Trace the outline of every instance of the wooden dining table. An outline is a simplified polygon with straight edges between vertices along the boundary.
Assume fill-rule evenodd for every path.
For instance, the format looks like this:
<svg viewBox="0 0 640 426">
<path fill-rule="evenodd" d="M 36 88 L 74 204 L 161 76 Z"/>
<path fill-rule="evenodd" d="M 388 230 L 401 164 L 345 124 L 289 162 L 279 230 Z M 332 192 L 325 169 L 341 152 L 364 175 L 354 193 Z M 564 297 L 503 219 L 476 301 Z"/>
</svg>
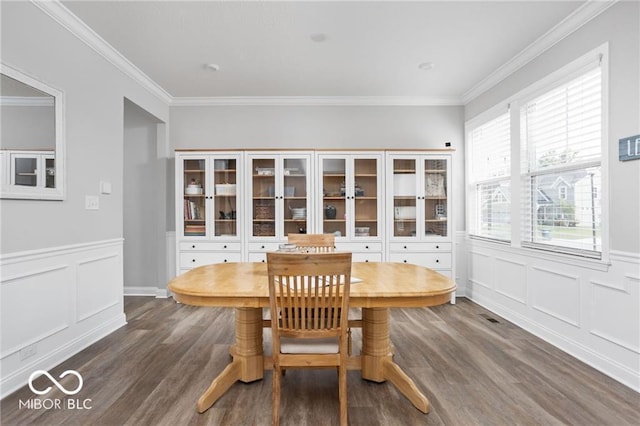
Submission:
<svg viewBox="0 0 640 426">
<path fill-rule="evenodd" d="M 359 370 L 363 379 L 378 382 L 390 381 L 418 409 L 424 413 L 429 412 L 429 401 L 412 380 L 393 360 L 393 348 L 390 339 L 389 308 L 427 307 L 444 304 L 450 301 L 456 286 L 453 280 L 431 269 L 413 264 L 378 262 L 366 262 L 352 264 L 352 277 L 357 278 L 351 285 L 349 305 L 353 308 L 362 308 L 362 319 L 349 320 L 350 327 L 362 327 L 362 346 L 360 356 L 349 355 L 347 369 Z M 237 381 L 250 382 L 262 379 L 265 371 L 272 368 L 272 359 L 263 353 L 263 329 L 270 326 L 269 320 L 263 318 L 263 309 L 269 307 L 267 264 L 262 262 L 241 262 L 212 264 L 198 267 L 174 278 L 168 286 L 175 300 L 188 305 L 235 308 L 235 344 L 229 349 L 233 360 L 214 380 L 197 402 L 197 409 L 200 414 L 209 408 Z"/>
</svg>

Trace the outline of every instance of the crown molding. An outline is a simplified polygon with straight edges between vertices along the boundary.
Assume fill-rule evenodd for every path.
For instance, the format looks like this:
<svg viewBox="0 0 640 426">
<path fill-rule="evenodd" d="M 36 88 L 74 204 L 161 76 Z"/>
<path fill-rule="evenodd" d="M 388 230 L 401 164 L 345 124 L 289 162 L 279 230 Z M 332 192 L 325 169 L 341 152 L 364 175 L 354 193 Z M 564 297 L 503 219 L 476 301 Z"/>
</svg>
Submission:
<svg viewBox="0 0 640 426">
<path fill-rule="evenodd" d="M 67 8 L 58 0 L 43 1 L 31 0 L 33 4 L 65 28 L 92 49 L 103 57 L 118 69 L 138 83 L 154 95 L 167 104 L 171 104 L 172 96 L 120 53 Z"/>
<path fill-rule="evenodd" d="M 256 97 L 249 96 L 245 97 L 174 97 L 170 106 L 459 106 L 464 105 L 459 97 L 426 97 L 404 96 L 291 96 L 274 96 Z"/>
<path fill-rule="evenodd" d="M 487 77 L 462 95 L 461 99 L 465 105 L 493 87 L 577 30 L 597 16 L 619 1 L 620 0 L 589 0 L 568 16 L 532 43 L 510 60 L 501 66 Z"/>
<path fill-rule="evenodd" d="M 55 101 L 53 97 L 35 97 L 13 96 L 0 96 L 0 106 L 18 106 L 37 107 L 41 106 L 48 107 L 52 107 L 55 105 Z"/>
</svg>

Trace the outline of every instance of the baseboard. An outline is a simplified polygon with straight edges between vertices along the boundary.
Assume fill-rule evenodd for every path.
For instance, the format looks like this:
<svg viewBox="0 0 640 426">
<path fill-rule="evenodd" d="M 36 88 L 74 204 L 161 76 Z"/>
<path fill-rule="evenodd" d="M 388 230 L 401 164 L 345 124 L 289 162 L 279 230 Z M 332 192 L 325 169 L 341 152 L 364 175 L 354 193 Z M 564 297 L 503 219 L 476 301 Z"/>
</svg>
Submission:
<svg viewBox="0 0 640 426">
<path fill-rule="evenodd" d="M 640 372 L 631 369 L 621 364 L 594 351 L 587 347 L 535 322 L 503 305 L 483 297 L 482 296 L 472 297 L 467 296 L 468 299 L 501 316 L 525 330 L 547 342 L 553 345 L 606 375 L 640 393 Z"/>
<path fill-rule="evenodd" d="M 124 286 L 124 296 L 145 296 L 159 298 L 166 298 L 170 295 L 166 288 L 161 288 L 146 286 Z"/>
<path fill-rule="evenodd" d="M 30 375 L 37 370 L 45 370 L 47 371 L 93 344 L 118 329 L 127 324 L 125 315 L 123 313 L 116 316 L 107 322 L 72 340 L 61 346 L 54 351 L 49 353 L 3 378 L 0 384 L 0 399 L 4 398 L 27 384 Z"/>
</svg>

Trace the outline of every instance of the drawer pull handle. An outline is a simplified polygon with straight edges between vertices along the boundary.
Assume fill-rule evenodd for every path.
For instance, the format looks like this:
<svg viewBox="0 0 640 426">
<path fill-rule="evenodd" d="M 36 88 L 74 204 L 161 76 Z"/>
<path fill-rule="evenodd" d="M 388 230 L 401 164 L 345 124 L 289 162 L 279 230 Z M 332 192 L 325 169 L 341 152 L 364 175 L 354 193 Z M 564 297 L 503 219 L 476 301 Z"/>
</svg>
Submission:
<svg viewBox="0 0 640 426">
<path fill-rule="evenodd" d="M 227 247 L 227 245 L 224 245 L 223 248 L 226 249 Z"/>
<path fill-rule="evenodd" d="M 370 261 L 367 259 L 366 258 L 365 263 L 368 263 Z"/>
<path fill-rule="evenodd" d="M 194 259 L 192 259 L 192 263 L 195 263 L 197 261 Z"/>
<path fill-rule="evenodd" d="M 439 259 L 436 259 L 436 263 L 439 263 Z"/>
<path fill-rule="evenodd" d="M 404 263 L 407 263 L 407 260 L 403 260 Z"/>
<path fill-rule="evenodd" d="M 262 244 L 261 249 L 264 249 L 266 247 L 263 245 Z"/>
<path fill-rule="evenodd" d="M 224 259 L 224 263 L 227 263 L 227 259 Z"/>
<path fill-rule="evenodd" d="M 403 248 L 406 249 L 407 249 L 407 248 L 406 244 Z"/>
<path fill-rule="evenodd" d="M 365 249 L 369 249 L 369 248 L 368 244 L 366 247 L 365 245 Z"/>
<path fill-rule="evenodd" d="M 195 243 L 193 246 L 192 244 L 192 248 L 195 249 L 196 247 Z"/>
<path fill-rule="evenodd" d="M 436 249 L 439 249 L 439 245 L 436 245 Z"/>
</svg>

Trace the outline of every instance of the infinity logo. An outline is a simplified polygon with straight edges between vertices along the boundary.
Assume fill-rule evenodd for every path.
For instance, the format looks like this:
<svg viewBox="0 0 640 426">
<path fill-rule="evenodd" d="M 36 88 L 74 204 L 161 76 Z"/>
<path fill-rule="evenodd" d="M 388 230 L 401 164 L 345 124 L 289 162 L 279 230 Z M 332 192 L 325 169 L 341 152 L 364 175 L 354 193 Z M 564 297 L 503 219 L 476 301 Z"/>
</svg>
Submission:
<svg viewBox="0 0 640 426">
<path fill-rule="evenodd" d="M 37 370 L 32 373 L 29 378 L 29 386 L 32 392 L 38 395 L 43 395 L 49 392 L 53 388 L 50 386 L 43 390 L 38 390 L 34 388 L 33 384 L 33 380 L 39 376 L 44 375 L 61 391 L 67 395 L 75 395 L 82 389 L 83 385 L 83 378 L 77 371 L 73 370 L 68 370 L 62 373 L 59 377 L 61 379 L 70 374 L 76 376 L 78 379 L 79 383 L 77 388 L 73 390 L 68 390 L 64 387 L 45 370 Z"/>
</svg>

